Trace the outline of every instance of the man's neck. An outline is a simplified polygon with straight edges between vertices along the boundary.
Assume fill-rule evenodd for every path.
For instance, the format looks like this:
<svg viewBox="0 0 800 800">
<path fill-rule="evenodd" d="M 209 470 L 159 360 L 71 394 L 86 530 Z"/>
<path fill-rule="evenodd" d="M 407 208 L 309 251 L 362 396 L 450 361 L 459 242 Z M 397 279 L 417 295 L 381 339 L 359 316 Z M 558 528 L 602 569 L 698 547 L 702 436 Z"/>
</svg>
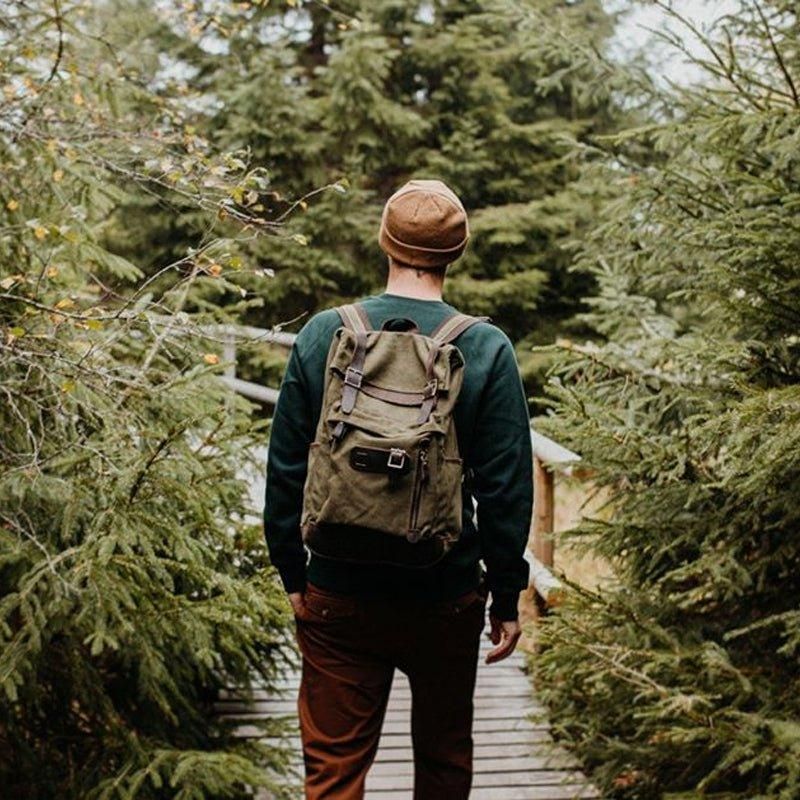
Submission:
<svg viewBox="0 0 800 800">
<path fill-rule="evenodd" d="M 421 300 L 442 300 L 442 282 L 435 276 L 427 273 L 422 270 L 416 270 L 408 268 L 391 269 L 386 286 L 386 293 Z"/>
</svg>

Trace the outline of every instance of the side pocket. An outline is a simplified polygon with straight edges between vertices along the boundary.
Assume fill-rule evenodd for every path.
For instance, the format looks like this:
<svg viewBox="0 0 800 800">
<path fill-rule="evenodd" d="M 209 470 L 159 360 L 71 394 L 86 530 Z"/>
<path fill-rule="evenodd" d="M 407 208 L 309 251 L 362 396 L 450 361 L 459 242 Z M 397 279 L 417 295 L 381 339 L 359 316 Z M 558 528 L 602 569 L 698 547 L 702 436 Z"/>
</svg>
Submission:
<svg viewBox="0 0 800 800">
<path fill-rule="evenodd" d="M 311 443 L 309 450 L 306 480 L 304 486 L 301 526 L 304 530 L 309 522 L 314 523 L 318 519 L 324 499 L 325 479 L 323 473 L 324 459 L 323 444 L 315 441 Z"/>
<path fill-rule="evenodd" d="M 440 504 L 437 528 L 444 537 L 453 541 L 459 537 L 462 530 L 462 493 L 463 459 L 453 456 L 443 456 L 441 463 L 441 472 L 439 479 L 441 489 L 440 498 Z"/>
</svg>

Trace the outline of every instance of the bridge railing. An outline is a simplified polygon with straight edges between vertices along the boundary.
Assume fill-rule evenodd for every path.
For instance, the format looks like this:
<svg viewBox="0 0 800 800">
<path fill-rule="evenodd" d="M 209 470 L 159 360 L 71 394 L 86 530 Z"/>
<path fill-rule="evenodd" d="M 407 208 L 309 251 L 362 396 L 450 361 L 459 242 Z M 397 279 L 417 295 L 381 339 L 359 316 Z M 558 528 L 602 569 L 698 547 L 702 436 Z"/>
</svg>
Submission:
<svg viewBox="0 0 800 800">
<path fill-rule="evenodd" d="M 536 592 L 539 608 L 545 609 L 558 603 L 563 594 L 562 584 L 553 573 L 554 555 L 555 474 L 560 471 L 568 474 L 572 466 L 580 460 L 580 456 L 540 433 L 532 430 L 531 435 L 534 458 L 533 468 L 534 482 L 533 547 L 526 549 L 525 557 L 530 566 L 530 587 Z M 223 325 L 198 325 L 198 333 L 220 343 L 225 372 L 220 378 L 229 388 L 250 399 L 273 406 L 278 400 L 278 389 L 238 378 L 236 374 L 237 342 L 242 340 L 261 342 L 291 349 L 295 339 L 295 334 L 249 326 L 227 324 Z"/>
</svg>

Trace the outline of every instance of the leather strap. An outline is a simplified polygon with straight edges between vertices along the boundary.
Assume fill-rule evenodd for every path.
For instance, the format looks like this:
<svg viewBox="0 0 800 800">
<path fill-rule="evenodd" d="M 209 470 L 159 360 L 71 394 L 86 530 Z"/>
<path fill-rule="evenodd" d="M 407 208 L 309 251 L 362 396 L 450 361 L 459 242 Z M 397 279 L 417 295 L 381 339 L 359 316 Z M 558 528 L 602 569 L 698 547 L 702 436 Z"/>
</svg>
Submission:
<svg viewBox="0 0 800 800">
<path fill-rule="evenodd" d="M 438 388 L 437 382 L 435 378 L 431 378 L 426 385 L 423 395 L 423 399 L 417 421 L 418 424 L 423 424 L 427 422 L 432 412 L 436 405 Z"/>
<path fill-rule="evenodd" d="M 352 360 L 345 373 L 341 405 L 343 413 L 348 414 L 352 412 L 357 399 L 358 393 L 361 388 L 366 354 L 367 333 L 373 330 L 366 312 L 360 302 L 341 306 L 336 308 L 344 326 L 350 330 L 356 333 L 356 346 Z"/>
<path fill-rule="evenodd" d="M 355 405 L 359 391 L 362 385 L 366 353 L 367 331 L 358 331 L 356 335 L 356 345 L 352 360 L 345 372 L 342 392 L 341 411 L 346 414 L 351 413 Z"/>
<path fill-rule="evenodd" d="M 364 381 L 362 385 L 361 390 L 364 394 L 387 403 L 401 406 L 412 407 L 419 406 L 423 401 L 425 396 L 423 392 L 408 392 L 392 389 L 377 386 L 368 382 Z"/>
<path fill-rule="evenodd" d="M 440 344 L 447 344 L 451 343 L 459 336 L 474 325 L 480 322 L 490 322 L 490 317 L 475 317 L 459 313 L 457 313 L 447 318 L 432 332 L 431 337 Z"/>
</svg>

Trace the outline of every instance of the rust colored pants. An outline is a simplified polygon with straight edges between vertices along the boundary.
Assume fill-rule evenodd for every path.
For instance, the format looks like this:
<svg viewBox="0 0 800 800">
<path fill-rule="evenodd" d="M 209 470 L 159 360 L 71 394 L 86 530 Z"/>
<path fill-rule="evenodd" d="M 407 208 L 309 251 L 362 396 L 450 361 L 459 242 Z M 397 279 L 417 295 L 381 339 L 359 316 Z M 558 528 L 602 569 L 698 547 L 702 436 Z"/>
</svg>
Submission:
<svg viewBox="0 0 800 800">
<path fill-rule="evenodd" d="M 296 620 L 297 637 L 303 658 L 298 705 L 306 775 L 306 800 L 359 800 L 363 798 L 366 774 L 375 757 L 395 668 L 407 674 L 412 693 L 411 734 L 414 756 L 414 800 L 468 800 L 472 777 L 472 732 L 473 702 L 480 636 L 485 621 L 485 594 L 477 589 L 447 603 L 421 605 L 360 598 L 326 592 L 310 584 L 305 595 L 306 608 Z"/>
</svg>

